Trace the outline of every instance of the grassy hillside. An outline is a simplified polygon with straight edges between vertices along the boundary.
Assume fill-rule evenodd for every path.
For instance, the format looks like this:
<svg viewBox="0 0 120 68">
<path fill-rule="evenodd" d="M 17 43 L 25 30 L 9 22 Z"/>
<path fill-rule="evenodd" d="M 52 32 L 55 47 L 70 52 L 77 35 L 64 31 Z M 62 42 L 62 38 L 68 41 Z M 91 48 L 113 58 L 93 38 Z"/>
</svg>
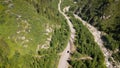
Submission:
<svg viewBox="0 0 120 68">
<path fill-rule="evenodd" d="M 58 1 L 54 0 L 13 0 L 0 0 L 0 68 L 56 68 L 57 66 L 56 60 L 57 62 L 59 58 L 59 55 L 58 55 L 64 48 L 65 47 L 69 37 L 69 28 L 63 16 L 61 15 L 60 15 L 57 9 L 57 7 Z M 64 42 L 62 41 L 64 38 Z M 46 49 L 45 47 L 44 45 L 46 45 Z"/>
</svg>

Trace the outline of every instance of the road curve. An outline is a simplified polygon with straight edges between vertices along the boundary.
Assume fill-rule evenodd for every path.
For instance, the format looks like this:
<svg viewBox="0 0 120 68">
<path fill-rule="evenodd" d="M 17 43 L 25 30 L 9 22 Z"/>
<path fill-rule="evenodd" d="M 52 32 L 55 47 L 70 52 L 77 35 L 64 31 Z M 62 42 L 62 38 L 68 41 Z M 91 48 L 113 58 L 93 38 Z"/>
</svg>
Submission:
<svg viewBox="0 0 120 68">
<path fill-rule="evenodd" d="M 69 18 L 65 13 L 61 11 L 60 4 L 61 6 L 61 0 L 59 0 L 58 7 L 59 12 L 64 16 L 67 21 L 68 24 L 71 32 L 70 34 L 70 38 L 66 47 L 62 53 L 59 61 L 58 68 L 68 68 L 68 64 L 67 60 L 69 59 L 70 55 L 71 54 L 67 53 L 67 51 L 71 52 L 71 45 L 72 47 L 71 43 L 72 45 L 74 40 L 75 35 L 75 31 L 71 22 L 69 19 Z"/>
<path fill-rule="evenodd" d="M 83 24 L 84 25 L 87 27 L 94 37 L 95 41 L 99 46 L 105 57 L 105 63 L 107 68 L 113 68 L 112 63 L 108 61 L 109 57 L 111 57 L 111 53 L 104 47 L 103 42 L 101 39 L 101 32 L 99 31 L 94 27 L 89 24 L 85 21 L 81 19 L 78 15 L 74 14 L 74 16 L 75 18 L 80 20 Z"/>
</svg>

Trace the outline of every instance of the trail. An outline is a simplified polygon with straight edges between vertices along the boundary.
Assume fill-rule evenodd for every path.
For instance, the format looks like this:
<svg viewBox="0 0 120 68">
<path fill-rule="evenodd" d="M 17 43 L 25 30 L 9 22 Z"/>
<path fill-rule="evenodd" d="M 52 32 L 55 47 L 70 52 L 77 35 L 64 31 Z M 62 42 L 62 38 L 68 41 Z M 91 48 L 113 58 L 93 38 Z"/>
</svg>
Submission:
<svg viewBox="0 0 120 68">
<path fill-rule="evenodd" d="M 64 16 L 67 21 L 68 24 L 71 32 L 70 34 L 70 38 L 66 47 L 62 53 L 59 61 L 58 68 L 68 68 L 68 64 L 67 60 L 69 59 L 70 55 L 71 54 L 67 53 L 67 51 L 71 52 L 71 47 L 73 43 L 75 36 L 75 31 L 71 22 L 69 19 L 69 18 L 65 13 L 61 11 L 60 4 L 61 6 L 61 0 L 59 0 L 58 7 L 59 12 Z"/>
<path fill-rule="evenodd" d="M 109 57 L 111 57 L 111 53 L 104 47 L 103 42 L 101 38 L 101 32 L 99 31 L 94 27 L 89 24 L 85 21 L 81 19 L 78 15 L 74 14 L 74 16 L 75 18 L 80 20 L 83 24 L 84 25 L 87 27 L 94 37 L 95 41 L 99 46 L 105 57 L 105 63 L 107 68 L 113 68 L 112 64 L 109 60 L 108 62 Z"/>
</svg>

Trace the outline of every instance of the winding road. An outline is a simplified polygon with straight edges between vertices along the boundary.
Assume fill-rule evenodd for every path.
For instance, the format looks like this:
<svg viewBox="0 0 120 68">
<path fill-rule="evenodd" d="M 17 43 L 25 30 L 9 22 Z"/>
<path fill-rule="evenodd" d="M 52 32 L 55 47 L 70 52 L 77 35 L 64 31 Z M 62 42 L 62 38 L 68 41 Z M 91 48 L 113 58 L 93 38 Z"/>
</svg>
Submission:
<svg viewBox="0 0 120 68">
<path fill-rule="evenodd" d="M 58 7 L 59 12 L 65 17 L 69 26 L 71 32 L 70 35 L 70 39 L 67 45 L 67 46 L 62 53 L 59 61 L 58 68 L 68 68 L 68 64 L 67 60 L 69 59 L 70 55 L 71 54 L 67 53 L 67 51 L 71 52 L 71 46 L 72 48 L 71 42 L 73 45 L 73 43 L 75 36 L 75 29 L 74 29 L 72 24 L 70 20 L 69 19 L 69 18 L 65 13 L 61 11 L 60 4 L 61 6 L 61 0 L 59 0 Z M 111 57 L 111 53 L 104 47 L 103 42 L 101 38 L 101 32 L 99 31 L 94 27 L 89 24 L 85 21 L 81 19 L 78 15 L 74 14 L 73 14 L 75 18 L 80 20 L 83 24 L 83 25 L 87 27 L 94 37 L 95 41 L 99 46 L 105 57 L 105 63 L 107 68 L 113 68 L 112 63 L 107 60 Z"/>
<path fill-rule="evenodd" d="M 67 51 L 71 52 L 71 45 L 72 47 L 71 43 L 72 45 L 75 37 L 75 29 L 74 29 L 72 24 L 70 20 L 69 19 L 69 18 L 65 13 L 61 11 L 61 6 L 60 8 L 61 4 L 61 0 L 59 0 L 58 7 L 59 12 L 64 16 L 67 21 L 68 24 L 71 32 L 70 34 L 70 38 L 66 47 L 62 53 L 59 61 L 58 68 L 68 68 L 68 64 L 67 60 L 69 60 L 70 54 L 66 52 L 69 52 Z"/>
</svg>

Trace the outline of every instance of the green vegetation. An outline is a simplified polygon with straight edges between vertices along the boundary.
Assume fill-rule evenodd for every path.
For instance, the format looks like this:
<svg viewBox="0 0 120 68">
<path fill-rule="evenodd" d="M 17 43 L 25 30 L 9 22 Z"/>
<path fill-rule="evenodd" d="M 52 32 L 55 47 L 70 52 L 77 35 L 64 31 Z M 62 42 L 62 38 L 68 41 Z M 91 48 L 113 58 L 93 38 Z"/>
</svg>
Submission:
<svg viewBox="0 0 120 68">
<path fill-rule="evenodd" d="M 71 20 L 73 24 L 76 31 L 76 36 L 75 45 L 76 51 L 72 54 L 70 55 L 72 56 L 70 61 L 69 62 L 72 67 L 73 68 L 81 68 L 79 67 L 88 68 L 97 68 L 95 67 L 100 68 L 106 68 L 104 62 L 104 57 L 99 47 L 94 41 L 94 39 L 92 35 L 86 27 L 78 20 L 73 17 L 75 16 L 71 16 L 70 20 Z M 86 58 L 84 57 L 89 57 L 91 58 Z M 86 59 L 80 59 L 83 58 L 84 58 Z"/>
<path fill-rule="evenodd" d="M 0 67 L 4 67 L 3 66 L 8 64 L 8 58 L 7 57 L 9 53 L 9 47 L 7 43 L 0 37 L 0 49 L 1 47 L 0 52 L 0 63 L 2 63 L 4 64 L 0 64 Z"/>
<path fill-rule="evenodd" d="M 58 8 L 57 10 L 59 0 L 0 0 L 0 68 L 57 68 L 58 61 L 59 59 L 59 53 L 61 53 L 65 47 L 69 39 L 69 35 L 70 31 L 66 21 L 63 16 L 59 13 Z M 75 44 L 76 51 L 72 53 L 71 52 L 71 57 L 69 61 L 68 61 L 72 68 L 106 68 L 104 62 L 104 58 L 102 53 L 100 49 L 96 43 L 94 41 L 93 37 L 86 27 L 82 25 L 82 23 L 76 19 L 74 17 L 72 13 L 74 13 L 73 12 L 77 14 L 83 19 L 87 21 L 92 25 L 93 25 L 103 32 L 103 34 L 102 38 L 105 42 L 105 46 L 109 49 L 113 51 L 112 57 L 119 62 L 120 52 L 120 11 L 120 1 L 118 0 L 68 0 L 64 0 L 61 7 L 62 10 L 65 6 L 71 6 L 70 8 L 70 12 L 67 14 L 71 17 L 70 19 L 72 22 L 76 31 L 76 35 Z M 50 35 L 51 37 L 50 46 L 46 49 L 40 47 L 47 42 L 45 42 Z M 52 31 L 50 34 L 46 35 L 47 34 L 46 32 L 47 26 L 51 27 Z"/>
<path fill-rule="evenodd" d="M 103 39 L 105 47 L 110 50 L 113 51 L 114 59 L 117 61 L 120 60 L 116 57 L 120 57 L 119 55 L 120 51 L 120 11 L 119 13 L 120 9 L 120 1 L 118 0 L 95 0 L 97 1 L 93 0 L 67 0 L 63 2 L 64 3 L 62 8 L 64 8 L 64 7 L 69 5 L 70 6 L 70 10 L 69 13 L 71 13 L 71 12 L 76 14 L 80 16 L 81 18 L 97 28 L 103 33 L 102 39 Z M 68 2 L 65 2 L 67 1 L 71 4 L 65 4 Z M 75 4 L 70 2 L 73 2 L 71 1 L 76 2 Z M 114 52 L 115 51 L 117 50 L 117 52 Z"/>
<path fill-rule="evenodd" d="M 77 14 L 85 20 L 89 22 L 91 24 L 95 26 L 101 31 L 105 32 L 107 35 L 103 36 L 106 38 L 105 46 L 109 49 L 114 51 L 115 49 L 119 49 L 120 45 L 119 47 L 120 43 L 119 44 L 120 40 L 120 34 L 119 29 L 120 29 L 119 27 L 120 23 L 119 19 L 120 21 L 120 11 L 119 13 L 120 9 L 119 10 L 120 6 L 120 1 L 110 0 L 99 0 L 95 1 L 93 0 L 89 1 L 85 0 L 87 1 L 80 1 L 76 2 L 78 3 L 77 7 L 78 6 L 77 10 L 74 12 Z"/>
<path fill-rule="evenodd" d="M 75 0 L 73 1 L 77 1 L 77 8 L 73 9 L 75 10 L 76 9 L 75 13 L 79 15 L 83 19 L 87 21 L 92 25 L 96 27 L 101 31 L 103 32 L 103 36 L 102 38 L 104 42 L 105 47 L 109 49 L 109 50 L 116 51 L 114 50 L 118 49 L 118 51 L 119 52 L 115 53 L 116 55 L 120 57 L 119 55 L 116 54 L 118 54 L 120 53 L 119 51 L 120 49 L 120 11 L 119 13 L 120 9 L 119 10 L 120 6 L 120 1 L 118 0 L 101 0 L 93 1 L 95 0 L 87 1 L 88 0 L 82 1 Z M 117 60 L 120 60 L 116 58 L 114 58 Z M 114 55 L 114 53 L 112 54 Z"/>
<path fill-rule="evenodd" d="M 57 7 L 58 1 L 56 0 L 4 0 L 0 1 L 0 68 L 56 68 L 57 66 L 56 60 L 57 62 L 59 59 L 59 53 L 61 53 L 66 45 L 68 41 L 69 35 L 69 28 L 63 16 L 58 12 Z M 38 45 L 40 45 L 44 44 L 46 40 L 49 35 L 52 35 L 52 38 L 49 45 L 51 46 L 47 49 L 43 49 L 39 47 L 39 48 L 38 52 L 36 52 Z M 46 26 L 49 25 L 53 31 L 48 35 L 46 35 Z"/>
<path fill-rule="evenodd" d="M 69 35 L 69 31 L 70 33 L 69 29 L 69 25 L 68 27 L 67 23 L 63 22 L 61 24 L 61 28 L 57 29 L 55 29 L 52 39 L 50 43 L 50 47 L 54 47 L 57 51 L 56 52 L 58 53 L 63 51 L 65 47 L 65 45 L 67 45 L 69 38 L 68 39 Z M 63 40 L 64 40 L 64 41 L 63 42 Z M 54 50 L 54 52 L 55 52 L 55 51 Z"/>
<path fill-rule="evenodd" d="M 76 50 L 72 53 L 71 52 L 71 57 L 69 61 L 68 61 L 70 65 L 70 68 L 106 68 L 104 61 L 104 56 L 99 47 L 94 41 L 94 39 L 92 35 L 89 31 L 79 20 L 75 19 L 73 15 L 73 11 L 76 9 L 76 5 L 74 4 L 73 3 L 68 5 L 67 3 L 66 5 L 66 1 L 63 1 L 62 8 L 64 8 L 66 6 L 71 6 L 70 9 L 70 10 L 67 14 L 69 17 L 70 15 L 70 20 L 72 23 L 76 31 L 76 38 L 74 43 L 75 45 Z M 71 0 L 68 0 L 68 2 L 71 2 Z"/>
</svg>

